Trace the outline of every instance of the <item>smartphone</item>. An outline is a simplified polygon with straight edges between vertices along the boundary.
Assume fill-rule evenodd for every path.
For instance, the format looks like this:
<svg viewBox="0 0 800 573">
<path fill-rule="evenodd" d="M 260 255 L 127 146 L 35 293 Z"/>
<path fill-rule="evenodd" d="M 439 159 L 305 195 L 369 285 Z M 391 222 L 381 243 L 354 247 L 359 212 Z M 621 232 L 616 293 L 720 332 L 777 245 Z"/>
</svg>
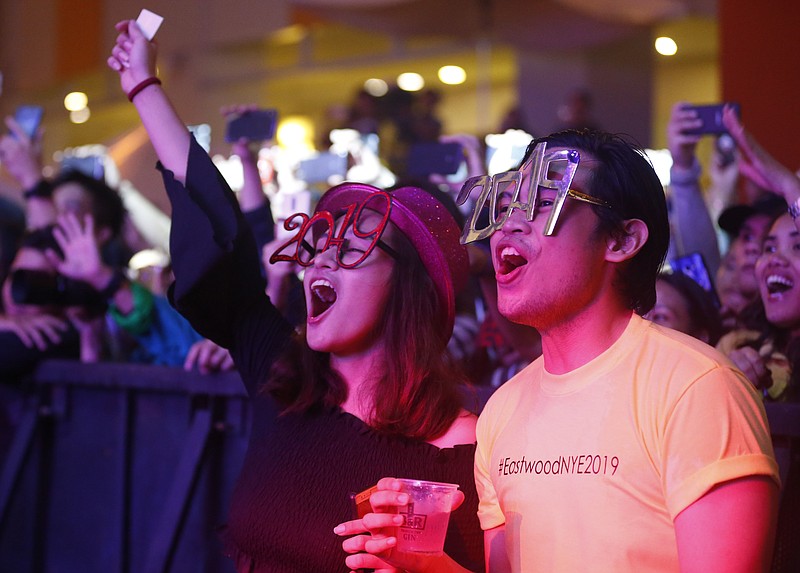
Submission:
<svg viewBox="0 0 800 573">
<path fill-rule="evenodd" d="M 715 305 L 719 308 L 720 304 L 718 295 L 712 281 L 711 276 L 701 254 L 696 252 L 669 260 L 669 264 L 673 271 L 681 273 L 693 280 L 711 295 Z"/>
<path fill-rule="evenodd" d="M 33 105 L 22 105 L 16 109 L 14 117 L 16 121 L 27 135 L 30 138 L 34 138 L 38 130 L 41 123 L 44 111 L 43 106 Z"/>
<path fill-rule="evenodd" d="M 740 105 L 735 102 L 728 102 L 709 105 L 702 105 L 688 106 L 688 109 L 694 109 L 699 117 L 702 121 L 702 125 L 698 128 L 685 131 L 686 134 L 693 135 L 722 134 L 728 132 L 722 121 L 722 113 L 724 105 L 731 105 L 738 118 L 740 116 Z"/>
<path fill-rule="evenodd" d="M 460 143 L 420 143 L 412 145 L 409 151 L 407 162 L 407 173 L 411 176 L 427 176 L 432 174 L 449 175 L 455 174 L 465 159 Z"/>
<path fill-rule="evenodd" d="M 301 161 L 298 167 L 297 173 L 297 177 L 307 183 L 327 183 L 331 177 L 338 177 L 343 179 L 346 176 L 348 167 L 348 159 L 347 155 L 342 155 L 330 152 L 321 153 L 314 157 Z"/>
<path fill-rule="evenodd" d="M 95 179 L 102 181 L 104 180 L 104 158 L 98 155 L 91 155 L 82 157 L 74 156 L 65 156 L 60 163 L 60 172 L 71 171 L 77 171 Z"/>
<path fill-rule="evenodd" d="M 226 142 L 233 143 L 242 139 L 250 141 L 265 141 L 273 138 L 275 134 L 277 118 L 277 111 L 273 109 L 265 109 L 249 111 L 233 117 L 227 123 L 225 138 Z"/>
</svg>

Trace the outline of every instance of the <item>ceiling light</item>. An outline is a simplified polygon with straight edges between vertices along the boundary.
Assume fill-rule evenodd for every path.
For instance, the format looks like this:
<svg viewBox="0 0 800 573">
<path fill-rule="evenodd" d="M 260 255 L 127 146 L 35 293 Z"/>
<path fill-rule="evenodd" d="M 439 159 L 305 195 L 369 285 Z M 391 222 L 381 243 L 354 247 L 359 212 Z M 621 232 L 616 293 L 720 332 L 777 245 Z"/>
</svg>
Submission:
<svg viewBox="0 0 800 573">
<path fill-rule="evenodd" d="M 466 72 L 462 67 L 454 65 L 447 65 L 440 68 L 438 72 L 438 77 L 442 83 L 450 85 L 458 85 L 464 83 L 466 79 Z"/>
<path fill-rule="evenodd" d="M 420 90 L 424 87 L 425 83 L 423 78 L 420 74 L 412 72 L 407 72 L 399 75 L 397 79 L 397 84 L 399 88 L 405 91 L 415 92 Z"/>
<path fill-rule="evenodd" d="M 86 94 L 82 92 L 71 92 L 64 97 L 64 105 L 67 110 L 73 112 L 84 109 L 88 103 L 88 98 Z"/>
<path fill-rule="evenodd" d="M 676 54 L 677 50 L 677 44 L 672 38 L 668 37 L 660 37 L 655 40 L 655 48 L 658 53 L 665 56 L 671 56 Z"/>
<path fill-rule="evenodd" d="M 371 95 L 375 97 L 381 97 L 385 95 L 388 91 L 388 85 L 384 80 L 376 78 L 371 78 L 366 80 L 364 84 L 364 89 Z"/>
<path fill-rule="evenodd" d="M 71 111 L 69 116 L 72 123 L 79 124 L 85 123 L 89 120 L 91 113 L 89 107 L 83 107 L 82 109 Z"/>
</svg>

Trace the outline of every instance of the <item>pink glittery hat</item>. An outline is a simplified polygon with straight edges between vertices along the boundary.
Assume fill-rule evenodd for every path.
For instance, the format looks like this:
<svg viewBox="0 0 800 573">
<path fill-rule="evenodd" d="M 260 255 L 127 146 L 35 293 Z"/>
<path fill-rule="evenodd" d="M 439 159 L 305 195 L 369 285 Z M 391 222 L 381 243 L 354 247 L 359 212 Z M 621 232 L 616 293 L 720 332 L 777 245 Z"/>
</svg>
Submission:
<svg viewBox="0 0 800 573">
<path fill-rule="evenodd" d="M 462 230 L 443 204 L 426 191 L 416 187 L 402 187 L 388 192 L 392 199 L 390 220 L 405 236 L 412 243 L 429 275 L 433 280 L 442 306 L 446 313 L 448 333 L 452 332 L 455 315 L 455 298 L 466 283 L 469 271 L 467 248 L 458 241 Z M 336 214 L 347 209 L 348 205 L 361 202 L 382 190 L 367 184 L 346 182 L 331 188 L 325 193 L 317 204 L 316 211 L 326 210 Z M 379 200 L 375 205 L 383 206 Z"/>
</svg>

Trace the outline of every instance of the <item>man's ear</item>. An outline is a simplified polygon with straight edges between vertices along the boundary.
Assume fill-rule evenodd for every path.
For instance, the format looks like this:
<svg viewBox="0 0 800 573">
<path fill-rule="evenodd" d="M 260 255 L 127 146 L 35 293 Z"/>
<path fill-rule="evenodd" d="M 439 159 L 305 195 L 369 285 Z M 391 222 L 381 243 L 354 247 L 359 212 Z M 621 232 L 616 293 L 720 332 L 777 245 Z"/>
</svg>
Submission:
<svg viewBox="0 0 800 573">
<path fill-rule="evenodd" d="M 649 231 L 646 224 L 642 220 L 636 219 L 629 219 L 624 221 L 622 227 L 619 231 L 608 237 L 607 241 L 606 260 L 613 262 L 622 262 L 632 259 L 641 249 L 645 244 L 649 236 Z"/>
</svg>

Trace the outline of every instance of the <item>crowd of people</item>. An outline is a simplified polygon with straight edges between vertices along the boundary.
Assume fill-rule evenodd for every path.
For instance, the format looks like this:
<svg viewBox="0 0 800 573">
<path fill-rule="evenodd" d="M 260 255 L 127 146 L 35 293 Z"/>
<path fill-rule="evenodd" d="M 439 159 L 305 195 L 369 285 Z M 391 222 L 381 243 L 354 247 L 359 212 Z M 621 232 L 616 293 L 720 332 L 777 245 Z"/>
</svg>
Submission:
<svg viewBox="0 0 800 573">
<path fill-rule="evenodd" d="M 0 141 L 0 162 L 23 191 L 25 217 L 3 208 L 1 252 L 0 378 L 21 381 L 42 360 L 52 357 L 164 364 L 207 372 L 238 369 L 253 404 L 255 423 L 222 538 L 238 571 L 577 571 L 769 570 L 777 517 L 780 479 L 762 401 L 795 401 L 800 382 L 800 178 L 770 156 L 726 106 L 723 122 L 736 147 L 732 161 L 717 150 L 708 168 L 712 185 L 705 190 L 697 149 L 701 119 L 686 102 L 675 103 L 666 133 L 673 164 L 666 191 L 642 149 L 624 138 L 592 128 L 587 92 L 575 92 L 583 114 L 562 118 L 569 128 L 531 141 L 520 164 L 504 173 L 487 176 L 482 149 L 475 136 L 443 136 L 433 92 L 412 106 L 397 96 L 395 151 L 418 141 L 458 142 L 465 158 L 463 177 L 398 178 L 393 187 L 350 180 L 326 190 L 312 209 L 274 221 L 256 148 L 244 139 L 231 144 L 242 169 L 242 188 L 235 194 L 185 126 L 156 73 L 157 48 L 132 21 L 123 21 L 109 60 L 151 139 L 172 208 L 170 250 L 134 254 L 122 230 L 132 225 L 119 194 L 103 181 L 70 170 L 50 179 L 42 176 L 41 131 L 29 137 L 11 117 Z M 397 509 L 408 504 L 399 476 L 459 484 L 443 555 L 422 556 L 396 551 Z M 360 92 L 344 127 L 375 133 L 381 117 L 371 96 Z M 370 512 L 354 515 L 350 495 L 372 488 Z M 496 388 L 485 408 L 474 387 Z M 237 104 L 222 111 L 229 118 L 255 109 Z M 536 460 L 550 462 L 551 472 L 534 472 Z"/>
</svg>

